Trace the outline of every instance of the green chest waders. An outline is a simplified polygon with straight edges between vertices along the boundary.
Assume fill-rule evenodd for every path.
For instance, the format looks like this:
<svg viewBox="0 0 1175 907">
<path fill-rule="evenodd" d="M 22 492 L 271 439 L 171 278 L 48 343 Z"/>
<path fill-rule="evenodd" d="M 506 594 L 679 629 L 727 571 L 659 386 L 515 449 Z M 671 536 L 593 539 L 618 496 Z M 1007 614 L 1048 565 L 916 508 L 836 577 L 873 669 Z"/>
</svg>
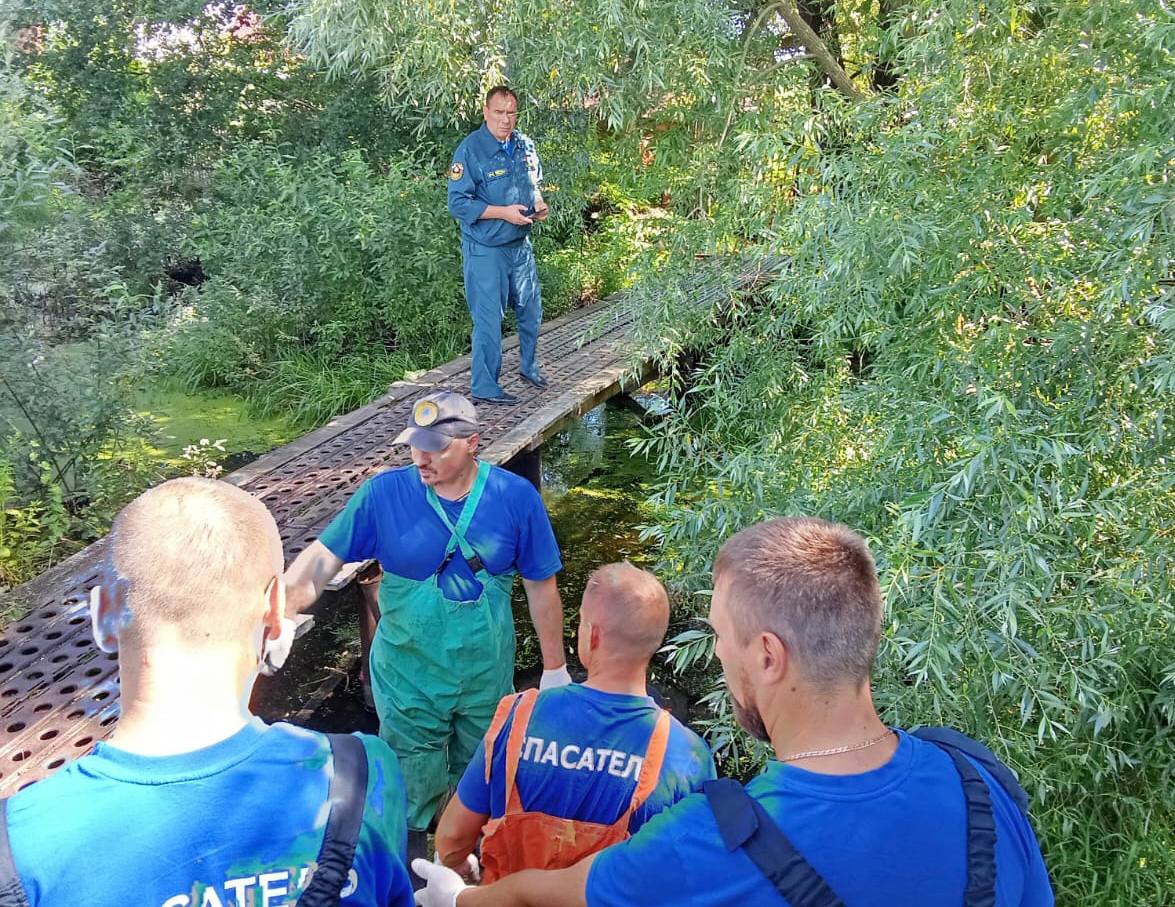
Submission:
<svg viewBox="0 0 1175 907">
<path fill-rule="evenodd" d="M 481 500 L 491 466 L 483 461 L 456 525 L 451 522 L 431 488 L 426 489 L 429 504 L 451 533 L 443 562 L 426 580 L 414 580 L 386 572 L 379 593 L 381 618 L 370 651 L 370 676 L 382 736 L 398 755 L 407 787 L 408 827 L 414 830 L 425 830 L 450 789 L 455 788 L 492 718 L 499 699 L 512 691 L 515 640 L 510 598 L 516 571 L 491 576 L 464 537 Z M 453 601 L 444 596 L 439 586 L 440 575 L 458 552 L 472 567 L 483 590 L 477 600 Z"/>
</svg>

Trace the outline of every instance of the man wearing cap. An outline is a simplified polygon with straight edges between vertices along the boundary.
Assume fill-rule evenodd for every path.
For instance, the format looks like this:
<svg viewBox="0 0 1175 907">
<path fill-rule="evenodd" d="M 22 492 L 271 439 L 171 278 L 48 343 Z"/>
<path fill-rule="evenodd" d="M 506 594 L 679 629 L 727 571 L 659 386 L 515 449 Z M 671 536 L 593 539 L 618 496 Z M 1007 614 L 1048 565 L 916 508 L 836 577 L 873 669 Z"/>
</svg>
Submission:
<svg viewBox="0 0 1175 907">
<path fill-rule="evenodd" d="M 407 427 L 395 440 L 410 445 L 413 465 L 383 472 L 366 481 L 352 496 L 344 510 L 294 562 L 286 572 L 288 609 L 292 614 L 311 605 L 343 563 L 378 558 L 385 572 L 378 594 L 380 617 L 371 646 L 369 672 L 382 735 L 400 758 L 408 793 L 409 853 L 423 854 L 426 830 L 447 793 L 454 788 L 492 719 L 498 701 L 512 690 L 515 640 L 510 597 L 515 574 L 521 574 L 544 663 L 543 688 L 569 683 L 562 643 L 562 609 L 555 578 L 563 563 L 539 493 L 527 480 L 476 458 L 479 440 L 476 410 L 466 398 L 447 390 L 417 400 Z"/>
<path fill-rule="evenodd" d="M 534 221 L 545 219 L 549 210 L 541 194 L 542 169 L 534 141 L 516 129 L 518 104 L 516 94 L 506 86 L 495 86 L 487 94 L 483 110 L 484 124 L 459 144 L 448 172 L 448 207 L 461 229 L 464 280 L 467 300 L 473 322 L 471 391 L 475 400 L 495 404 L 516 404 L 519 398 L 503 390 L 498 382 L 501 364 L 501 320 L 508 306 L 516 312 L 521 378 L 541 389 L 547 386 L 536 361 L 538 333 L 542 317 L 540 288 L 529 236 Z"/>
</svg>

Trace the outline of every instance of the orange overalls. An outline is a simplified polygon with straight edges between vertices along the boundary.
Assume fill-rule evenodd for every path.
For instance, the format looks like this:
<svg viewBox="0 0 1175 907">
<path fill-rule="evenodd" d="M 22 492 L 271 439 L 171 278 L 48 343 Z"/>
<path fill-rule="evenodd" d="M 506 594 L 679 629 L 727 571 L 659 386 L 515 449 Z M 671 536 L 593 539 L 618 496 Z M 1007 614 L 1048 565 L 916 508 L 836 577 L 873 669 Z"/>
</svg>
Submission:
<svg viewBox="0 0 1175 907">
<path fill-rule="evenodd" d="M 486 780 L 490 778 L 495 743 L 516 700 L 517 704 L 506 749 L 506 807 L 503 816 L 490 820 L 485 826 L 481 849 L 482 881 L 488 883 L 524 869 L 557 869 L 569 867 L 584 857 L 629 838 L 628 824 L 632 815 L 645 801 L 657 785 L 669 736 L 670 718 L 668 712 L 661 710 L 648 744 L 636 788 L 629 806 L 615 822 L 607 824 L 563 818 L 523 809 L 516 785 L 516 776 L 529 722 L 539 692 L 532 689 L 501 700 L 485 738 Z"/>
</svg>

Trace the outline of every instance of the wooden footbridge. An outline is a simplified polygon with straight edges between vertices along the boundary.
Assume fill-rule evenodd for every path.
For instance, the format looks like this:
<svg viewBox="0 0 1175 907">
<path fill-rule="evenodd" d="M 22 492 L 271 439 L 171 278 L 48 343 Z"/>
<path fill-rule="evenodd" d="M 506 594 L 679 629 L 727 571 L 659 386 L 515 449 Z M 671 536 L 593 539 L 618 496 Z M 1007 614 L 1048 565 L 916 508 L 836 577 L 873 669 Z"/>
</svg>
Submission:
<svg viewBox="0 0 1175 907">
<path fill-rule="evenodd" d="M 87 591 L 96 583 L 105 545 L 101 540 L 36 579 L 12 591 L 6 604 L 25 616 L 9 623 L 0 639 L 0 796 L 8 796 L 84 753 L 110 733 L 118 715 L 117 656 L 101 653 L 92 642 Z M 408 421 L 413 401 L 433 389 L 448 388 L 468 393 L 470 359 L 465 356 L 415 378 L 392 385 L 386 395 L 263 457 L 225 477 L 261 499 L 272 512 L 280 530 L 288 561 L 310 544 L 361 483 L 376 472 L 409 462 L 408 448 L 391 443 Z M 634 347 L 632 308 L 621 294 L 546 323 L 541 330 L 539 353 L 550 387 L 541 391 L 519 379 L 517 339 L 504 340 L 502 374 L 505 389 L 520 396 L 516 406 L 480 406 L 483 459 L 516 467 L 569 421 L 624 389 L 637 386 L 649 377 L 652 357 Z M 701 280 L 692 295 L 698 306 L 716 307 L 734 291 L 749 289 L 766 279 L 770 265 L 751 268 L 735 281 Z M 336 588 L 350 580 L 355 565 L 348 565 L 333 584 Z M 534 460 L 518 471 L 534 471 Z"/>
</svg>

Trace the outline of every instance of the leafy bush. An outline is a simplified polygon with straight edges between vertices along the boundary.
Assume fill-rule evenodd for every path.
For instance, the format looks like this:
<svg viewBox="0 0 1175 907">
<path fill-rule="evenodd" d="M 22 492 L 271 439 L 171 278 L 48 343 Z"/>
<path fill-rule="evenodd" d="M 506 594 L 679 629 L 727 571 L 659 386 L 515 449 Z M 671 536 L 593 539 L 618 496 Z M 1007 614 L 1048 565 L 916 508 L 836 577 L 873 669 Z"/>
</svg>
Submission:
<svg viewBox="0 0 1175 907">
<path fill-rule="evenodd" d="M 1175 20 L 1152 4 L 1059 2 L 1019 15 L 1020 4 L 910 3 L 900 24 L 903 72 L 898 95 L 850 105 L 822 96 L 820 117 L 799 110 L 767 132 L 736 123 L 737 142 L 762 167 L 739 209 L 719 210 L 705 241 L 718 246 L 745 221 L 772 224 L 763 247 L 783 257 L 780 277 L 763 293 L 734 301 L 716 318 L 690 311 L 670 292 L 648 302 L 646 336 L 660 349 L 705 349 L 703 356 L 664 361 L 682 379 L 664 430 L 643 443 L 663 475 L 655 533 L 665 541 L 667 562 L 693 589 L 705 589 L 716 544 L 735 529 L 773 513 L 812 513 L 844 521 L 868 535 L 882 572 L 889 607 L 876 679 L 878 703 L 893 724 L 949 723 L 988 741 L 1025 779 L 1061 903 L 1166 904 L 1175 885 L 1175 647 L 1170 528 L 1175 522 L 1172 434 L 1166 421 L 1172 391 L 1172 251 L 1175 247 L 1175 182 L 1173 175 Z M 678 660 L 700 666 L 706 659 L 705 638 L 689 637 Z M 737 740 L 722 693 L 714 727 L 720 741 Z M 679 261 L 693 237 L 681 232 Z"/>
<path fill-rule="evenodd" d="M 200 259 L 209 280 L 185 296 L 190 309 L 177 330 L 172 352 L 174 370 L 191 384 L 243 386 L 261 380 L 271 388 L 309 352 L 321 364 L 381 349 L 384 368 L 393 356 L 407 367 L 423 367 L 453 357 L 466 345 L 468 332 L 461 285 L 460 254 L 455 225 L 446 213 L 443 177 L 438 167 L 402 158 L 391 160 L 380 174 L 356 150 L 338 158 L 328 155 L 294 156 L 287 150 L 252 145 L 223 160 L 214 172 L 210 196 L 198 209 L 184 255 Z M 277 401 L 279 396 L 261 391 L 257 399 Z"/>
<path fill-rule="evenodd" d="M 60 493 L 60 486 L 52 483 L 49 476 L 44 476 L 51 493 L 41 499 L 24 502 L 18 499 L 12 465 L 5 458 L 0 458 L 0 593 L 35 575 L 53 562 L 57 547 L 66 535 L 69 521 Z M 0 625 L 19 615 L 0 610 Z"/>
<path fill-rule="evenodd" d="M 137 375 L 136 338 L 105 331 L 83 343 L 63 344 L 28 329 L 6 332 L 0 340 L 0 464 L 3 468 L 2 506 L 8 511 L 0 568 L 7 584 L 23 581 L 103 535 L 119 507 L 162 475 L 156 452 L 150 446 L 151 428 L 129 405 Z"/>
<path fill-rule="evenodd" d="M 250 389 L 250 400 L 262 411 L 283 413 L 293 421 L 309 430 L 323 424 L 338 413 L 353 410 L 386 392 L 388 385 L 403 378 L 407 372 L 414 370 L 411 361 L 401 354 L 389 352 L 378 346 L 355 350 L 340 358 L 311 350 L 299 351 L 270 364 L 269 375 Z"/>
</svg>

